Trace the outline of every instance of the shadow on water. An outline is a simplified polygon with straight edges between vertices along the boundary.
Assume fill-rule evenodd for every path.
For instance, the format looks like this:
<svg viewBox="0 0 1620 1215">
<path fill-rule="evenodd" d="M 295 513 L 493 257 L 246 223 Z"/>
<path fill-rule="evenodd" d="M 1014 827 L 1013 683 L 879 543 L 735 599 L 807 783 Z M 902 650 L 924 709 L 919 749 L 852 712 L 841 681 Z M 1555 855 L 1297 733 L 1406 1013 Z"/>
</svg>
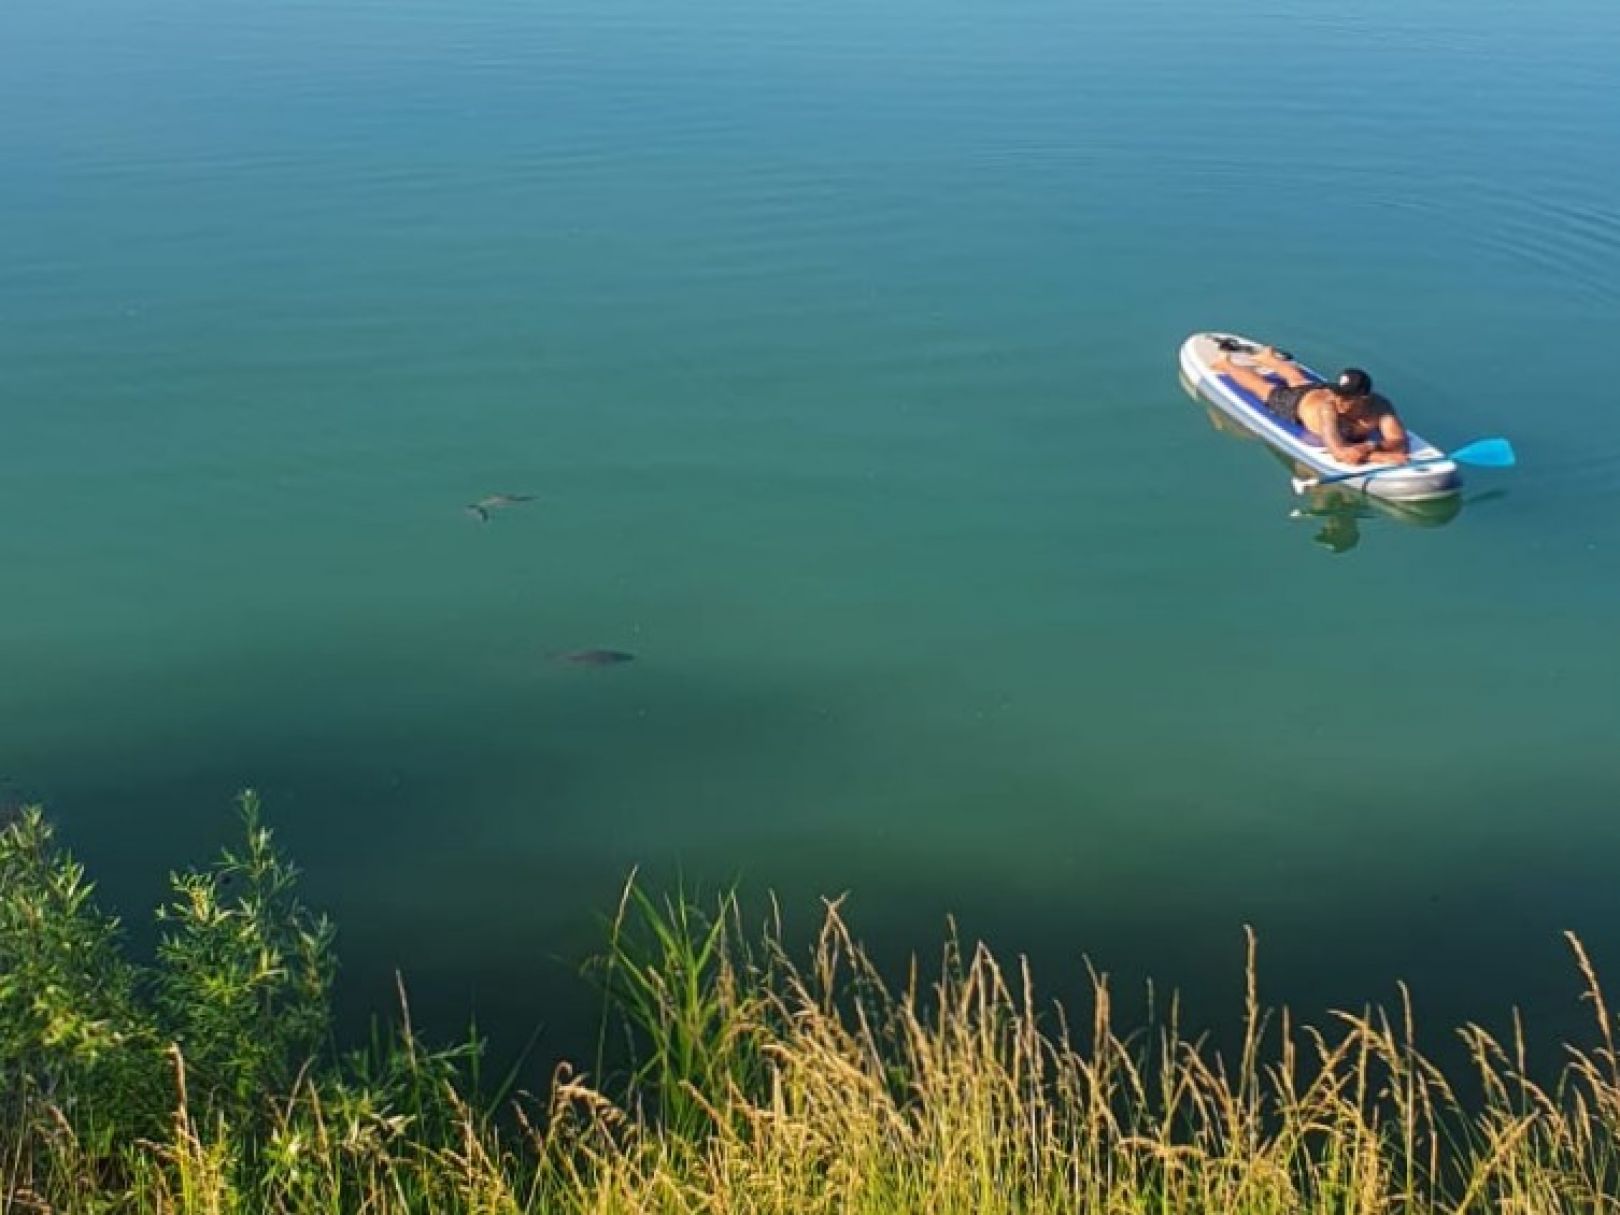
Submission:
<svg viewBox="0 0 1620 1215">
<path fill-rule="evenodd" d="M 1301 494 L 1302 504 L 1290 511 L 1290 517 L 1316 523 L 1312 541 L 1337 556 L 1356 549 L 1363 539 L 1363 522 L 1388 518 L 1417 528 L 1436 528 L 1448 525 L 1460 514 L 1464 506 L 1506 495 L 1506 490 L 1492 490 L 1468 499 L 1460 494 L 1423 502 L 1391 501 L 1340 485 L 1317 486 Z M 1198 407 L 1216 432 L 1262 448 L 1286 470 L 1289 477 L 1310 477 L 1315 471 L 1277 451 L 1216 408 L 1212 407 L 1184 375 L 1178 376 L 1183 390 Z"/>
<path fill-rule="evenodd" d="M 837 768 L 815 757 L 848 753 L 859 730 L 862 689 L 835 675 L 813 681 L 787 671 L 715 672 L 659 654 L 607 678 L 535 662 L 531 674 L 503 681 L 438 669 L 377 679 L 353 705 L 296 659 L 280 654 L 239 663 L 222 682 L 241 691 L 184 709 L 182 741 L 130 750 L 90 743 L 108 761 L 90 767 L 49 743 L 23 748 L 17 777 L 0 776 L 0 819 L 10 804 L 41 800 L 96 878 L 103 904 L 121 915 L 141 953 L 154 945 L 152 914 L 172 869 L 203 863 L 233 840 L 232 798 L 246 784 L 260 790 L 268 820 L 303 871 L 303 895 L 339 925 L 338 1029 L 346 1039 L 363 1035 L 369 1015 L 393 1008 L 396 970 L 405 977 L 417 1021 L 440 1037 L 455 1038 L 473 1014 L 502 1049 L 521 1043 L 538 1021 L 546 1028 L 545 1050 L 577 1055 L 594 1033 L 596 1004 L 576 974 L 578 961 L 601 947 L 598 917 L 610 911 L 627 872 L 639 863 L 673 864 L 712 836 L 734 853 L 786 781 L 830 804 L 843 786 Z M 359 676 L 339 671 L 337 686 Z"/>
<path fill-rule="evenodd" d="M 1581 1014 L 1558 930 L 1612 922 L 1620 896 L 1602 876 L 1607 849 L 1514 815 L 1478 815 L 1493 790 L 1456 779 L 1435 816 L 1453 822 L 1475 807 L 1463 866 L 1410 816 L 1369 814 L 1356 793 L 1257 788 L 1262 814 L 1247 828 L 1227 817 L 1182 818 L 1152 799 L 1093 801 L 1063 771 L 1023 776 L 1007 803 L 1050 807 L 1046 817 L 975 805 L 983 828 L 951 836 L 949 810 L 907 823 L 875 801 L 870 816 L 829 813 L 864 782 L 848 778 L 864 737 L 882 733 L 866 688 L 851 676 L 715 671 L 652 656 L 608 680 L 559 676 L 550 667 L 503 685 L 434 682 L 432 714 L 344 714 L 310 723 L 305 700 L 265 705 L 247 694 L 189 718 L 197 731 L 147 763 L 88 768 L 40 753 L 27 776 L 63 815 L 65 840 L 84 854 L 134 928 L 144 923 L 168 867 L 202 861 L 230 836 L 228 797 L 247 778 L 261 786 L 271 822 L 306 873 L 305 894 L 340 924 L 340 1033 L 362 1034 L 368 1012 L 391 1008 L 395 967 L 405 975 L 419 1024 L 450 1038 L 473 1012 L 503 1063 L 540 1021 L 545 1029 L 534 1066 L 554 1057 L 586 1057 L 599 1008 L 576 963 L 601 947 L 601 926 L 631 865 L 665 888 L 682 878 L 705 889 L 738 877 L 751 896 L 776 889 L 802 941 L 814 928 L 820 899 L 853 890 L 853 922 L 892 976 L 903 980 L 911 953 L 934 958 L 947 915 L 1012 957 L 1029 954 L 1043 992 L 1084 1003 L 1083 953 L 1120 978 L 1125 1024 L 1142 1015 L 1132 997 L 1149 979 L 1183 990 L 1204 1026 L 1230 1025 L 1241 996 L 1241 924 L 1261 933 L 1266 995 L 1310 1016 L 1388 994 L 1395 977 L 1421 978 L 1422 1006 L 1435 1033 L 1520 1000 L 1538 1007 L 1536 1034 L 1574 1033 Z M 1582 813 L 1608 792 L 1547 770 L 1502 793 L 1515 805 L 1543 798 Z M 1029 851 L 1073 861 L 1030 867 L 983 847 L 983 830 L 1027 836 Z M 425 700 L 427 689 L 402 681 L 385 700 Z M 1516 959 L 1511 985 L 1495 987 L 1500 958 Z M 1296 803 L 1310 805 L 1309 819 L 1283 816 Z"/>
<path fill-rule="evenodd" d="M 1585 936 L 1605 974 L 1615 959 L 1600 931 L 1620 908 L 1620 894 L 1604 879 L 1605 851 L 1539 835 L 1534 825 L 1510 820 L 1479 823 L 1464 866 L 1442 845 L 1425 846 L 1415 820 L 1393 814 L 1369 825 L 1354 792 L 1298 800 L 1312 817 L 1343 823 L 1343 840 L 1260 831 L 1218 866 L 1197 870 L 1196 856 L 1215 857 L 1228 828 L 1215 824 L 1165 835 L 1123 899 L 1096 882 L 1107 869 L 1138 862 L 1088 822 L 1093 808 L 1060 783 L 1049 792 L 1065 803 L 1090 856 L 1063 881 L 992 882 L 983 859 L 967 851 L 948 856 L 917 842 L 826 832 L 783 840 L 802 874 L 775 885 L 794 947 L 803 948 L 817 923 L 818 897 L 849 893 L 849 920 L 885 973 L 902 982 L 917 957 L 925 970 L 938 961 L 941 937 L 953 923 L 967 942 L 985 940 L 1010 964 L 1029 959 L 1040 996 L 1063 999 L 1072 1011 L 1087 1005 L 1086 959 L 1115 978 L 1120 1024 L 1135 1025 L 1147 1014 L 1147 986 L 1183 994 L 1191 1026 L 1225 1048 L 1235 1046 L 1242 996 L 1242 925 L 1251 925 L 1260 937 L 1262 996 L 1321 1026 L 1332 1009 L 1357 1009 L 1369 1001 L 1394 1006 L 1403 980 L 1416 994 L 1424 1044 L 1451 1068 L 1467 1063 L 1452 1030 L 1470 1019 L 1507 1031 L 1513 1006 L 1533 1009 L 1526 1033 L 1539 1066 L 1558 1059 L 1561 1041 L 1590 1041 L 1590 1010 L 1579 1000 L 1579 981 L 1561 931 L 1572 928 Z M 1461 781 L 1455 805 L 1480 804 L 1491 796 L 1485 785 Z M 730 856 L 688 856 L 699 872 L 724 873 Z M 1557 786 L 1537 774 L 1510 790 L 1515 798 Z M 1558 790 L 1571 801 L 1592 800 L 1594 791 L 1576 781 Z M 672 875 L 651 868 L 642 877 L 654 886 Z M 1038 846 L 1061 851 L 1065 840 L 1056 834 Z"/>
</svg>

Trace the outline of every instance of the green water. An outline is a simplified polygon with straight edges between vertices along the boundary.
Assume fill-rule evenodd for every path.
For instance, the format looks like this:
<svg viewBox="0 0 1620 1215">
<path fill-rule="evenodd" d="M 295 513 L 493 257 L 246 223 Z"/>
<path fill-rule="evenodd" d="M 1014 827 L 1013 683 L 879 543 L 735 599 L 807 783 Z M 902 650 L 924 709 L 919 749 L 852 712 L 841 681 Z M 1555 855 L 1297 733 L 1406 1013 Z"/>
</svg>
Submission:
<svg viewBox="0 0 1620 1215">
<path fill-rule="evenodd" d="M 452 1030 L 472 1011 L 508 1035 L 543 1020 L 558 1051 L 583 1042 L 592 1000 L 572 974 L 628 870 L 776 890 L 801 926 L 835 893 L 887 958 L 937 942 L 945 917 L 1035 960 L 1049 990 L 1074 986 L 1081 956 L 1234 1008 L 1244 922 L 1260 931 L 1269 995 L 1314 1009 L 1388 995 L 1404 975 L 1433 1019 L 1495 1016 L 1517 1001 L 1556 1026 L 1581 1017 L 1557 930 L 1577 928 L 1618 974 L 1620 413 L 1610 355 L 1620 294 L 1620 8 L 1605 0 L 1058 2 L 520 0 L 9 2 L 0 8 L 0 770 L 5 798 L 40 797 L 138 927 L 166 872 L 229 839 L 232 791 L 252 783 L 341 933 L 345 1017 L 386 999 L 402 967 L 421 1016 Z M 1511 435 L 1524 467 L 1473 478 L 1463 510 L 1443 525 L 1299 517 L 1280 465 L 1216 430 L 1176 386 L 1175 350 L 1187 332 L 1215 326 L 1271 337 L 1318 364 L 1361 363 L 1435 441 Z M 634 651 L 636 663 L 592 670 L 550 658 L 586 646 Z M 500 490 L 537 496 L 479 525 L 462 505 Z"/>
</svg>

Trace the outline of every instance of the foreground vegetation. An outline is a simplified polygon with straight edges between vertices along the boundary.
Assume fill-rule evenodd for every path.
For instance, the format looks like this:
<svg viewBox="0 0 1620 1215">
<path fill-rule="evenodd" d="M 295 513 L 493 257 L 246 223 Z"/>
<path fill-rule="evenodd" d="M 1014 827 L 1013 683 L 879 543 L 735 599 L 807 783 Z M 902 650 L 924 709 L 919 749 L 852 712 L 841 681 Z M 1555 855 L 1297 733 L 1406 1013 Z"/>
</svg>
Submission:
<svg viewBox="0 0 1620 1215">
<path fill-rule="evenodd" d="M 1571 940 L 1594 1009 L 1595 1046 L 1571 1050 L 1563 1075 L 1549 1088 L 1528 1078 L 1521 1035 L 1502 1043 L 1475 1026 L 1461 1031 L 1474 1065 L 1451 1079 L 1417 1053 L 1411 1013 L 1338 1016 L 1320 1030 L 1264 1013 L 1257 999 L 1251 941 L 1246 1027 L 1240 1048 L 1226 1058 L 1183 1035 L 1175 1007 L 1134 1035 L 1114 1028 L 1107 982 L 1098 975 L 1086 1025 L 1038 1002 L 1027 969 L 1004 970 L 987 951 L 949 945 L 933 979 L 885 985 L 832 904 L 807 958 L 790 960 L 777 925 L 748 934 L 730 897 L 702 907 L 627 890 L 595 973 L 607 996 L 604 1045 L 631 1063 L 608 1076 L 561 1069 L 541 1094 L 482 1077 L 476 1045 L 430 1050 L 413 1033 L 403 995 L 395 1026 L 357 1053 L 337 1053 L 326 1030 L 333 933 L 297 900 L 293 873 L 244 797 L 245 844 L 205 869 L 174 876 L 156 959 L 144 967 L 129 960 L 117 923 L 97 908 L 83 873 L 32 809 L 0 828 L 0 1212 L 781 1212 L 1248 1214 L 1620 1211 L 1620 1082 L 1611 1015 L 1579 943 Z"/>
</svg>

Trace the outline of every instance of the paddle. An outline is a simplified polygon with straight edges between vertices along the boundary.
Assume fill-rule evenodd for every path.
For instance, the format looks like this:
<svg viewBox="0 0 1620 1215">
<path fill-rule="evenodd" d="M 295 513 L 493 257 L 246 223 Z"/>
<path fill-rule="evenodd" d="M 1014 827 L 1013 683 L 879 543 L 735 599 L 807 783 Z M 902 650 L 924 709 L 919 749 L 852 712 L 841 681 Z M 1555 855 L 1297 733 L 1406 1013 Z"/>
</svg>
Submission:
<svg viewBox="0 0 1620 1215">
<path fill-rule="evenodd" d="M 1392 472 L 1448 461 L 1452 461 L 1478 467 L 1505 468 L 1514 466 L 1516 462 L 1515 452 L 1510 442 L 1504 438 L 1492 437 L 1475 440 L 1443 455 L 1395 465 L 1385 465 L 1324 477 L 1296 478 L 1290 479 L 1295 493 L 1302 493 L 1309 489 L 1347 481 L 1373 477 Z"/>
</svg>

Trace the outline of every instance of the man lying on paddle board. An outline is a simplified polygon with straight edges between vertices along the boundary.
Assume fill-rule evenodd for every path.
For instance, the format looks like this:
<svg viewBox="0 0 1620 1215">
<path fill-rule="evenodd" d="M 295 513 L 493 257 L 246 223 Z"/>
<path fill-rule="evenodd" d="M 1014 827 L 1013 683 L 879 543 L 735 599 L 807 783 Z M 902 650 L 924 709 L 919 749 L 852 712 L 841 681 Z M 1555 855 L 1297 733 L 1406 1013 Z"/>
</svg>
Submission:
<svg viewBox="0 0 1620 1215">
<path fill-rule="evenodd" d="M 1232 378 L 1263 401 L 1272 413 L 1315 434 L 1335 459 L 1348 464 L 1402 464 L 1409 458 L 1406 431 L 1386 398 L 1372 392 L 1371 377 L 1355 367 L 1343 370 L 1333 384 L 1314 380 L 1284 353 L 1272 347 L 1250 353 L 1251 365 L 1234 364 L 1230 352 L 1212 362 L 1214 369 Z"/>
</svg>

